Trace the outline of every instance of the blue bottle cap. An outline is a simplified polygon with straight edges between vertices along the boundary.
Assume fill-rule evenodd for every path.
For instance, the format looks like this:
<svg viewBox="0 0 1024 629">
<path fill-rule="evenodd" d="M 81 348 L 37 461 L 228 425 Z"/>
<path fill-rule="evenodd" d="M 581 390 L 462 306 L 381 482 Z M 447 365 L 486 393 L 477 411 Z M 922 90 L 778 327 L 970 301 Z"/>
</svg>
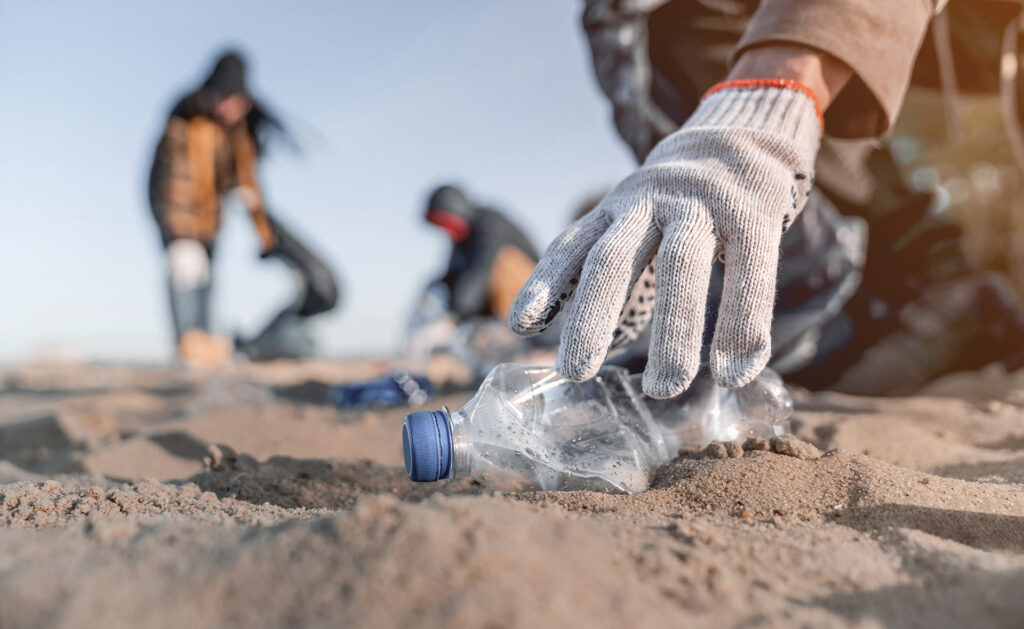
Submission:
<svg viewBox="0 0 1024 629">
<path fill-rule="evenodd" d="M 405 466 L 410 480 L 417 482 L 432 482 L 449 478 L 453 475 L 452 447 L 452 437 L 450 419 L 446 410 L 437 411 L 419 411 L 407 415 L 404 422 L 402 435 Z"/>
</svg>

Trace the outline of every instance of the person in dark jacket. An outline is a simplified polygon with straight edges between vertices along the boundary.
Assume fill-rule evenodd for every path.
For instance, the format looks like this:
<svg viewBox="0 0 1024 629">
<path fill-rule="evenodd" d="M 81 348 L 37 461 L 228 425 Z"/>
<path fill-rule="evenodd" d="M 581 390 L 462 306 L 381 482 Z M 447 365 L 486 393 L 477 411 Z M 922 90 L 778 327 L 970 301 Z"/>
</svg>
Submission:
<svg viewBox="0 0 1024 629">
<path fill-rule="evenodd" d="M 186 363 L 213 366 L 223 363 L 233 350 L 230 340 L 210 334 L 209 318 L 212 257 L 221 223 L 221 199 L 227 192 L 235 192 L 248 211 L 260 243 L 261 257 L 275 257 L 296 269 L 303 282 L 297 299 L 287 305 L 253 341 L 240 341 L 238 347 L 254 358 L 297 357 L 310 352 L 311 343 L 300 327 L 305 318 L 332 309 L 337 303 L 337 286 L 330 270 L 267 211 L 258 178 L 258 160 L 272 134 L 284 135 L 282 124 L 248 91 L 245 62 L 238 52 L 227 52 L 220 56 L 212 71 L 199 88 L 182 98 L 173 108 L 156 150 L 149 181 L 150 205 L 167 257 L 172 317 L 179 354 Z"/>
<path fill-rule="evenodd" d="M 440 280 L 449 290 L 449 309 L 457 321 L 476 316 L 492 316 L 505 320 L 516 294 L 535 266 L 539 255 L 523 232 L 498 211 L 474 205 L 459 188 L 446 184 L 436 189 L 430 196 L 425 217 L 428 222 L 444 230 L 453 242 L 447 271 Z"/>
</svg>

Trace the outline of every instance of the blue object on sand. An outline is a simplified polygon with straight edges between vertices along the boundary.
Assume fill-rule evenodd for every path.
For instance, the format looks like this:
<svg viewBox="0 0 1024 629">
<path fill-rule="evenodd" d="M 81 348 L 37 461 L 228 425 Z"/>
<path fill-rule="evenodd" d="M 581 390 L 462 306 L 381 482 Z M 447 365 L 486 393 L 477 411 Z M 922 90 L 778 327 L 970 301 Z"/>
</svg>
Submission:
<svg viewBox="0 0 1024 629">
<path fill-rule="evenodd" d="M 391 407 L 408 405 L 419 406 L 434 396 L 434 392 L 428 378 L 421 376 L 414 376 L 402 370 L 370 380 L 339 386 L 330 391 L 330 401 L 340 410 L 348 410 L 379 406 Z"/>
</svg>

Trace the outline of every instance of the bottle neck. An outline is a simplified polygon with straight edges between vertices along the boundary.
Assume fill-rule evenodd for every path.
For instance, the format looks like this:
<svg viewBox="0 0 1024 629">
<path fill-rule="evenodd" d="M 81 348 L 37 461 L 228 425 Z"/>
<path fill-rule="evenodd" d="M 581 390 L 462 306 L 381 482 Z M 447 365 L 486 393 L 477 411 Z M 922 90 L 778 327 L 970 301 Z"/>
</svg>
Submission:
<svg viewBox="0 0 1024 629">
<path fill-rule="evenodd" d="M 449 425 L 452 441 L 452 470 L 450 478 L 469 476 L 471 472 L 471 459 L 470 455 L 471 441 L 469 434 L 469 420 L 462 410 L 451 412 L 446 409 L 445 414 L 449 421 Z"/>
</svg>

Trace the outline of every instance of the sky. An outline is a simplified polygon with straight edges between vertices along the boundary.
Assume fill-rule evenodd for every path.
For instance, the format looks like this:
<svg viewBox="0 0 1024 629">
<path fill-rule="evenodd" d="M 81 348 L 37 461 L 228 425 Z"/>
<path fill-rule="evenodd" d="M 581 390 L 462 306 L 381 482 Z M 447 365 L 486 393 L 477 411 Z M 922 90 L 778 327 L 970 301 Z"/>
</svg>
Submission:
<svg viewBox="0 0 1024 629">
<path fill-rule="evenodd" d="M 579 20 L 580 3 L 568 0 L 306 1 L 182 1 L 163 3 L 94 0 L 86 1 L 0 3 L 0 84 L 3 88 L 0 136 L 0 363 L 56 353 L 97 360 L 160 361 L 172 355 L 164 260 L 146 198 L 146 182 L 154 149 L 172 103 L 202 80 L 219 50 L 237 46 L 249 56 L 251 89 L 291 126 L 304 148 L 300 155 L 280 146 L 263 160 L 260 176 L 268 206 L 337 272 L 342 288 L 342 308 L 316 319 L 319 354 L 333 358 L 388 354 L 396 347 L 410 310 L 426 283 L 443 272 L 450 246 L 444 235 L 421 220 L 427 193 L 440 183 L 457 182 L 476 200 L 505 210 L 542 249 L 566 224 L 581 199 L 612 186 L 631 170 L 631 157 L 614 132 L 609 107 L 597 87 Z M 220 333 L 253 332 L 294 294 L 290 275 L 279 262 L 258 260 L 258 241 L 243 209 L 229 205 L 214 264 L 214 321 Z"/>
</svg>

